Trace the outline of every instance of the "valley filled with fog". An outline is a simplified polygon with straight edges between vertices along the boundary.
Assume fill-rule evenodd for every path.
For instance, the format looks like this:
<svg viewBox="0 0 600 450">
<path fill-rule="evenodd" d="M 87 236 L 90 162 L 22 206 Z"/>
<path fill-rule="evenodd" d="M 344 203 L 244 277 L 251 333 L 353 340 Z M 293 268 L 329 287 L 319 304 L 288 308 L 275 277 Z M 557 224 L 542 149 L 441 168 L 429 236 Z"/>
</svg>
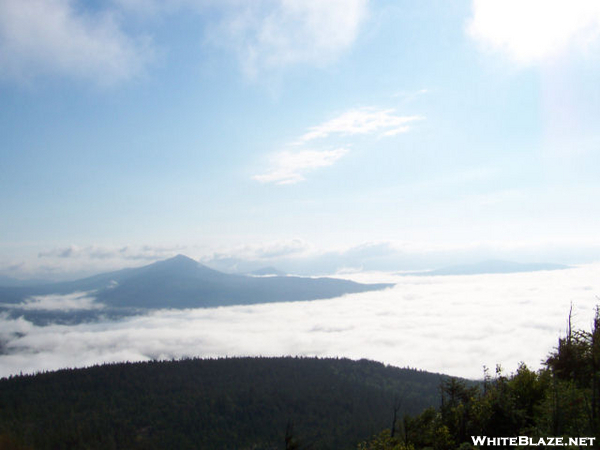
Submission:
<svg viewBox="0 0 600 450">
<path fill-rule="evenodd" d="M 82 367 L 108 362 L 200 357 L 301 355 L 366 358 L 401 367 L 408 367 L 472 378 L 482 378 L 484 365 L 493 370 L 497 363 L 510 373 L 522 361 L 532 368 L 538 368 L 566 328 L 569 309 L 572 303 L 574 326 L 589 328 L 600 291 L 600 265 L 594 264 L 560 270 L 499 274 L 435 276 L 361 272 L 336 276 L 363 283 L 395 283 L 394 287 L 378 291 L 343 295 L 334 299 L 190 309 L 161 309 L 116 320 L 102 319 L 88 323 L 36 325 L 22 317 L 14 317 L 5 312 L 0 318 L 0 376 L 73 367 Z M 30 299 L 28 308 L 67 310 L 76 308 L 100 310 L 103 306 L 94 302 L 92 293 Z"/>
</svg>

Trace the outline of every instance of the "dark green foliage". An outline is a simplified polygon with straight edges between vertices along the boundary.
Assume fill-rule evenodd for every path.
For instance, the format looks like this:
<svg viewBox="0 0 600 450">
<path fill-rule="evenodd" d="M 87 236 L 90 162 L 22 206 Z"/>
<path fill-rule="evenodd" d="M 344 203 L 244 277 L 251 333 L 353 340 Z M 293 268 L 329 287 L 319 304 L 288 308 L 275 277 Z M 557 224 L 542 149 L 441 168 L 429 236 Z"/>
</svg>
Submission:
<svg viewBox="0 0 600 450">
<path fill-rule="evenodd" d="M 358 445 L 358 450 L 413 450 L 414 448 L 411 444 L 405 445 L 399 438 L 392 436 L 390 430 L 386 429 L 377 435 L 373 437 L 368 441 L 363 442 Z"/>
<path fill-rule="evenodd" d="M 416 414 L 437 401 L 440 375 L 406 369 L 400 369 L 365 360 L 298 358 L 232 358 L 213 360 L 192 360 L 104 365 L 86 369 L 68 370 L 0 380 L 0 436 L 9 435 L 13 441 L 37 449 L 87 448 L 92 449 L 184 449 L 188 448 L 215 449 L 334 449 L 355 448 L 356 443 L 390 424 L 394 408 L 394 400 L 402 392 L 401 414 Z"/>
<path fill-rule="evenodd" d="M 567 336 L 560 339 L 556 350 L 548 358 L 546 362 L 548 369 L 553 375 L 551 392 L 546 407 L 551 410 L 551 428 L 555 433 L 581 435 L 586 432 L 590 435 L 599 436 L 600 431 L 600 311 L 597 307 L 591 331 L 579 330 L 572 330 L 570 314 Z"/>
</svg>

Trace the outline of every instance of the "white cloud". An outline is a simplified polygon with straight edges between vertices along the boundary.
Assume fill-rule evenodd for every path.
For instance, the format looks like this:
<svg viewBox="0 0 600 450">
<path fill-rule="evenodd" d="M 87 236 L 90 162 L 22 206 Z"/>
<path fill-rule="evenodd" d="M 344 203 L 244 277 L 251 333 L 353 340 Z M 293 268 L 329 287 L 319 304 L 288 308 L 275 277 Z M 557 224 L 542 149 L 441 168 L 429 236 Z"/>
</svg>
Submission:
<svg viewBox="0 0 600 450">
<path fill-rule="evenodd" d="M 269 259 L 277 257 L 287 256 L 301 254 L 307 251 L 310 247 L 308 243 L 300 239 L 292 239 L 290 240 L 276 241 L 257 246 L 249 247 L 252 248 L 254 257 L 261 259 Z"/>
<path fill-rule="evenodd" d="M 265 174 L 255 176 L 252 178 L 262 183 L 293 184 L 305 180 L 304 174 L 315 169 L 330 166 L 336 162 L 346 154 L 347 150 L 343 148 L 327 151 L 305 150 L 295 152 L 285 151 L 273 155 L 273 159 L 272 168 Z"/>
<path fill-rule="evenodd" d="M 239 0 L 113 0 L 100 12 L 93 12 L 76 0 L 1 0 L 0 5 L 0 69 L 3 76 L 24 81 L 41 74 L 54 74 L 93 81 L 100 84 L 111 84 L 128 79 L 140 73 L 153 55 L 152 46 L 147 38 L 134 38 L 124 30 L 120 19 L 128 19 L 133 14 L 144 17 L 169 15 L 183 13 L 196 15 L 210 45 L 231 50 L 238 56 L 245 73 L 253 77 L 265 71 L 277 70 L 296 64 L 324 65 L 334 60 L 353 44 L 368 13 L 367 0 L 259 0 L 250 2 Z M 144 26 L 152 25 L 153 21 L 143 21 Z"/>
<path fill-rule="evenodd" d="M 310 128 L 308 132 L 299 138 L 299 143 L 304 143 L 316 139 L 329 137 L 331 135 L 338 135 L 345 136 L 349 135 L 381 133 L 381 136 L 390 136 L 405 132 L 410 129 L 409 123 L 414 121 L 424 119 L 420 116 L 402 116 L 396 115 L 394 109 L 381 109 L 369 107 L 348 110 L 339 116 L 324 123 Z"/>
<path fill-rule="evenodd" d="M 214 357 L 229 355 L 314 355 L 372 359 L 399 366 L 407 366 L 474 378 L 482 376 L 482 366 L 494 367 L 497 362 L 512 371 L 521 360 L 535 369 L 554 346 L 565 325 L 570 303 L 575 305 L 574 319 L 576 327 L 589 328 L 600 286 L 599 265 L 592 265 L 561 271 L 489 275 L 424 277 L 383 274 L 357 274 L 352 278 L 368 282 L 391 281 L 398 283 L 394 289 L 346 296 L 329 300 L 159 312 L 118 321 L 70 326 L 58 325 L 38 327 L 22 319 L 12 320 L 0 317 L 0 337 L 6 354 L 0 355 L 0 376 L 66 367 L 78 367 L 105 362 L 132 361 L 189 356 Z"/>
<path fill-rule="evenodd" d="M 254 78 L 259 74 L 297 64 L 309 64 L 324 65 L 338 58 L 340 54 L 351 46 L 357 37 L 361 26 L 368 14 L 368 0 L 158 0 L 111 0 L 122 10 L 144 16 L 173 13 L 182 11 L 210 18 L 205 31 L 207 43 L 233 51 L 238 57 L 246 75 Z"/>
<path fill-rule="evenodd" d="M 246 73 L 252 77 L 264 70 L 277 69 L 298 63 L 325 64 L 335 59 L 354 42 L 358 34 L 360 26 L 367 14 L 367 0 L 261 0 L 250 2 L 233 0 L 217 3 L 222 13 L 222 20 L 210 30 L 212 42 L 234 49 L 238 54 Z"/>
<path fill-rule="evenodd" d="M 221 270 L 231 271 L 236 269 L 228 266 L 222 267 L 223 264 L 246 262 L 250 261 L 254 262 L 258 261 L 262 263 L 275 259 L 291 257 L 300 257 L 310 252 L 311 248 L 309 243 L 301 239 L 296 238 L 294 239 L 282 240 L 252 244 L 246 244 L 221 248 L 200 258 L 201 261 L 212 266 L 216 266 Z"/>
<path fill-rule="evenodd" d="M 0 69 L 2 76 L 27 81 L 36 75 L 48 73 L 89 80 L 102 85 L 108 85 L 131 78 L 139 73 L 150 57 L 150 51 L 146 43 L 134 40 L 120 29 L 114 14 L 108 12 L 91 14 L 78 11 L 72 0 L 1 0 L 0 5 Z"/>
<path fill-rule="evenodd" d="M 296 141 L 290 144 L 294 146 L 301 146 L 313 140 L 327 138 L 331 136 L 347 136 L 377 133 L 381 136 L 391 136 L 409 131 L 409 123 L 414 121 L 424 119 L 420 116 L 396 116 L 393 109 L 381 109 L 370 107 L 349 110 L 337 117 L 317 126 L 312 127 Z M 266 174 L 256 175 L 252 178 L 262 183 L 293 184 L 305 180 L 304 173 L 311 170 L 332 165 L 347 153 L 348 149 L 342 148 L 332 150 L 322 151 L 316 150 L 282 151 L 273 155 L 271 168 Z"/>
<path fill-rule="evenodd" d="M 484 45 L 505 53 L 516 62 L 523 64 L 537 63 L 560 55 L 570 50 L 585 51 L 591 43 L 596 42 L 600 36 L 600 3 L 596 0 L 573 0 L 569 1 L 559 0 L 473 0 L 473 16 L 467 28 L 469 34 Z"/>
<path fill-rule="evenodd" d="M 127 245 L 118 247 L 112 246 L 100 246 L 96 245 L 81 247 L 83 246 L 71 245 L 66 247 L 56 248 L 39 252 L 38 258 L 61 258 L 94 259 L 106 260 L 111 259 L 137 260 L 154 261 L 171 257 L 181 252 L 184 247 L 178 246 L 148 246 L 150 245 L 137 246 Z"/>
<path fill-rule="evenodd" d="M 91 296 L 89 292 L 74 292 L 74 293 L 62 295 L 58 294 L 35 296 L 26 299 L 24 303 L 20 304 L 3 305 L 5 306 L 18 307 L 19 309 L 30 310 L 64 311 L 81 310 L 101 309 L 105 305 L 95 302 L 95 298 Z"/>
</svg>

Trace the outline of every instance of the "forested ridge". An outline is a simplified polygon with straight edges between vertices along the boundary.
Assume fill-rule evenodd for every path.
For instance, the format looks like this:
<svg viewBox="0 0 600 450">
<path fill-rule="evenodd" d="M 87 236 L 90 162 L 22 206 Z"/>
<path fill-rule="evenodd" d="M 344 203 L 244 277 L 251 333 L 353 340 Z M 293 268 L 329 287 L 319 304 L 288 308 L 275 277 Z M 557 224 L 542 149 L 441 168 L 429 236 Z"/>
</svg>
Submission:
<svg viewBox="0 0 600 450">
<path fill-rule="evenodd" d="M 196 359 L 114 364 L 0 379 L 0 448 L 63 449 L 79 448 L 100 449 L 274 449 L 293 448 L 329 449 L 354 449 L 358 443 L 391 424 L 394 412 L 413 415 L 440 402 L 439 387 L 445 376 L 414 370 L 397 368 L 366 360 L 299 358 L 229 358 L 209 360 Z"/>
</svg>

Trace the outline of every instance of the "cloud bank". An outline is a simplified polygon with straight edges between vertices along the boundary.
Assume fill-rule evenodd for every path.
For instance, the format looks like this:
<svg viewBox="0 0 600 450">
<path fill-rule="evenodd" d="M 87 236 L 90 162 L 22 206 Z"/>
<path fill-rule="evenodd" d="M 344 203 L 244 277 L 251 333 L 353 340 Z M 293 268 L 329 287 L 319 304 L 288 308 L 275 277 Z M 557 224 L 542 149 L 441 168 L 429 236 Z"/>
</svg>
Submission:
<svg viewBox="0 0 600 450">
<path fill-rule="evenodd" d="M 186 310 L 166 310 L 115 322 L 105 322 L 72 326 L 58 325 L 38 327 L 22 319 L 0 319 L 0 340 L 3 353 L 0 357 L 0 375 L 91 365 L 103 362 L 133 361 L 190 356 L 211 357 L 241 355 L 306 355 L 368 358 L 399 366 L 407 366 L 474 378 L 481 377 L 483 364 L 491 368 L 500 363 L 508 370 L 514 370 L 521 360 L 536 369 L 556 343 L 559 335 L 565 328 L 570 303 L 574 303 L 574 322 L 578 327 L 589 328 L 600 285 L 600 265 L 591 265 L 560 271 L 489 275 L 423 277 L 360 273 L 351 276 L 358 281 L 393 281 L 399 284 L 395 288 L 383 291 L 350 295 L 330 300 Z"/>
</svg>

